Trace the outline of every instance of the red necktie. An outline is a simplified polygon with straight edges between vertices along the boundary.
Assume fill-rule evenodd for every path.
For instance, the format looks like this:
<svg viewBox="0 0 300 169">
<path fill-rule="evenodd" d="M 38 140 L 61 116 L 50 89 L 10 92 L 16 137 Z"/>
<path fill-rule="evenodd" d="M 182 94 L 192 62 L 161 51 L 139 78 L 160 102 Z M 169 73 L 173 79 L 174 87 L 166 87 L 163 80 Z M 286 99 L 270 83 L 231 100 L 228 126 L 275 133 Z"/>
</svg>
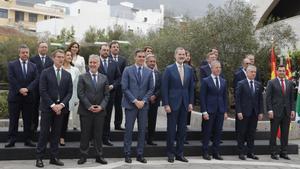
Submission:
<svg viewBox="0 0 300 169">
<path fill-rule="evenodd" d="M 285 93 L 284 87 L 285 89 L 284 83 L 284 79 L 281 79 L 282 94 L 284 95 L 285 94 L 284 91 Z"/>
</svg>

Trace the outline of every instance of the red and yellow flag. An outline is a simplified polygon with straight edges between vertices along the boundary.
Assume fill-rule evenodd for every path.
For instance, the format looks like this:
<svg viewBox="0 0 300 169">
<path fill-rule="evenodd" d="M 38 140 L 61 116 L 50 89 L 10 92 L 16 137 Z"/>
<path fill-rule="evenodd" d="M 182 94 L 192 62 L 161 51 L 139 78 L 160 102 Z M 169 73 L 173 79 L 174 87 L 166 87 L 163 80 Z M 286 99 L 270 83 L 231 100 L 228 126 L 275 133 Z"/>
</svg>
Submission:
<svg viewBox="0 0 300 169">
<path fill-rule="evenodd" d="M 276 69 L 276 57 L 274 49 L 274 47 L 272 47 L 271 54 L 271 59 L 270 57 L 271 65 L 271 79 L 277 78 L 275 77 L 277 76 Z"/>
<path fill-rule="evenodd" d="M 292 68 L 291 57 L 290 59 L 289 54 L 287 54 L 286 63 L 286 78 L 290 80 L 292 80 Z"/>
</svg>

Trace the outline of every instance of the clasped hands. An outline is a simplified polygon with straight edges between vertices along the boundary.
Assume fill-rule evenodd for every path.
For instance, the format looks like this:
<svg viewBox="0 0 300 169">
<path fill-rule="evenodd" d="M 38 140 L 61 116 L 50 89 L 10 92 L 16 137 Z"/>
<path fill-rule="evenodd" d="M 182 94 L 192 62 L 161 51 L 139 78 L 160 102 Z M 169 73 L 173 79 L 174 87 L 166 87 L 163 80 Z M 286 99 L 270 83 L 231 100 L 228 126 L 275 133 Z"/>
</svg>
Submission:
<svg viewBox="0 0 300 169">
<path fill-rule="evenodd" d="M 94 113 L 97 113 L 102 111 L 104 109 L 99 105 L 92 105 L 88 110 Z"/>
</svg>

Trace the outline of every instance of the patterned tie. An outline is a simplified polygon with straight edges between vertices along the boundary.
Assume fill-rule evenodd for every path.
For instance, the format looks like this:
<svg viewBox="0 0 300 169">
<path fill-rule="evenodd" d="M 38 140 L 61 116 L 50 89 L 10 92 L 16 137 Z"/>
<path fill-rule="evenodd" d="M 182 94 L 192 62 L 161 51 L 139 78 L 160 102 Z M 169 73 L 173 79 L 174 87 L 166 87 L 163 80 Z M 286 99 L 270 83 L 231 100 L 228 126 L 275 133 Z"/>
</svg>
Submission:
<svg viewBox="0 0 300 169">
<path fill-rule="evenodd" d="M 218 77 L 215 77 L 216 85 L 217 89 L 219 89 L 220 88 L 219 83 Z"/>
<path fill-rule="evenodd" d="M 26 80 L 27 71 L 26 73 L 26 62 L 24 60 L 22 63 L 22 68 L 23 76 Z"/>
<path fill-rule="evenodd" d="M 42 64 L 44 68 L 45 62 L 45 56 L 40 57 L 42 58 Z"/>
<path fill-rule="evenodd" d="M 97 80 L 96 79 L 96 74 L 92 74 L 93 79 L 91 80 L 93 80 L 93 84 L 96 89 Z"/>
<path fill-rule="evenodd" d="M 184 85 L 184 76 L 183 65 L 179 65 L 179 72 L 182 85 Z"/>
<path fill-rule="evenodd" d="M 285 89 L 284 79 L 281 79 L 281 83 L 282 91 L 283 96 L 285 94 L 285 90 L 284 87 Z"/>
<path fill-rule="evenodd" d="M 57 69 L 56 76 L 58 85 L 60 85 L 61 76 L 60 73 L 60 69 Z"/>
</svg>

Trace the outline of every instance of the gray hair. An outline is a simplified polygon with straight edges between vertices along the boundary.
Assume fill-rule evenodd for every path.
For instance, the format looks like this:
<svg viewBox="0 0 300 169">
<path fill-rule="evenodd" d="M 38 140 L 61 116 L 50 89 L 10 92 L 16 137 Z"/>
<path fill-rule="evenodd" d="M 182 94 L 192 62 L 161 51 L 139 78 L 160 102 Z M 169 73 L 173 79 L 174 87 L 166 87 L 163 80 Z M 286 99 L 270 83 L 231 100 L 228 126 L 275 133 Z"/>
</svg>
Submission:
<svg viewBox="0 0 300 169">
<path fill-rule="evenodd" d="M 216 60 L 214 62 L 213 60 L 210 64 L 212 69 L 215 65 L 219 64 L 220 65 L 221 65 L 220 62 L 221 61 Z"/>
<path fill-rule="evenodd" d="M 97 62 L 100 62 L 100 57 L 99 56 L 95 54 L 91 54 L 89 57 L 89 61 L 93 59 L 97 60 Z"/>
<path fill-rule="evenodd" d="M 176 55 L 179 50 L 186 50 L 182 47 L 177 47 L 175 50 L 174 57 Z"/>
<path fill-rule="evenodd" d="M 257 70 L 256 66 L 252 65 L 249 65 L 246 69 L 247 73 L 249 71 L 256 71 Z"/>
<path fill-rule="evenodd" d="M 151 53 L 147 55 L 145 59 L 147 61 L 151 58 L 157 59 L 155 58 L 157 57 L 153 54 Z"/>
</svg>

